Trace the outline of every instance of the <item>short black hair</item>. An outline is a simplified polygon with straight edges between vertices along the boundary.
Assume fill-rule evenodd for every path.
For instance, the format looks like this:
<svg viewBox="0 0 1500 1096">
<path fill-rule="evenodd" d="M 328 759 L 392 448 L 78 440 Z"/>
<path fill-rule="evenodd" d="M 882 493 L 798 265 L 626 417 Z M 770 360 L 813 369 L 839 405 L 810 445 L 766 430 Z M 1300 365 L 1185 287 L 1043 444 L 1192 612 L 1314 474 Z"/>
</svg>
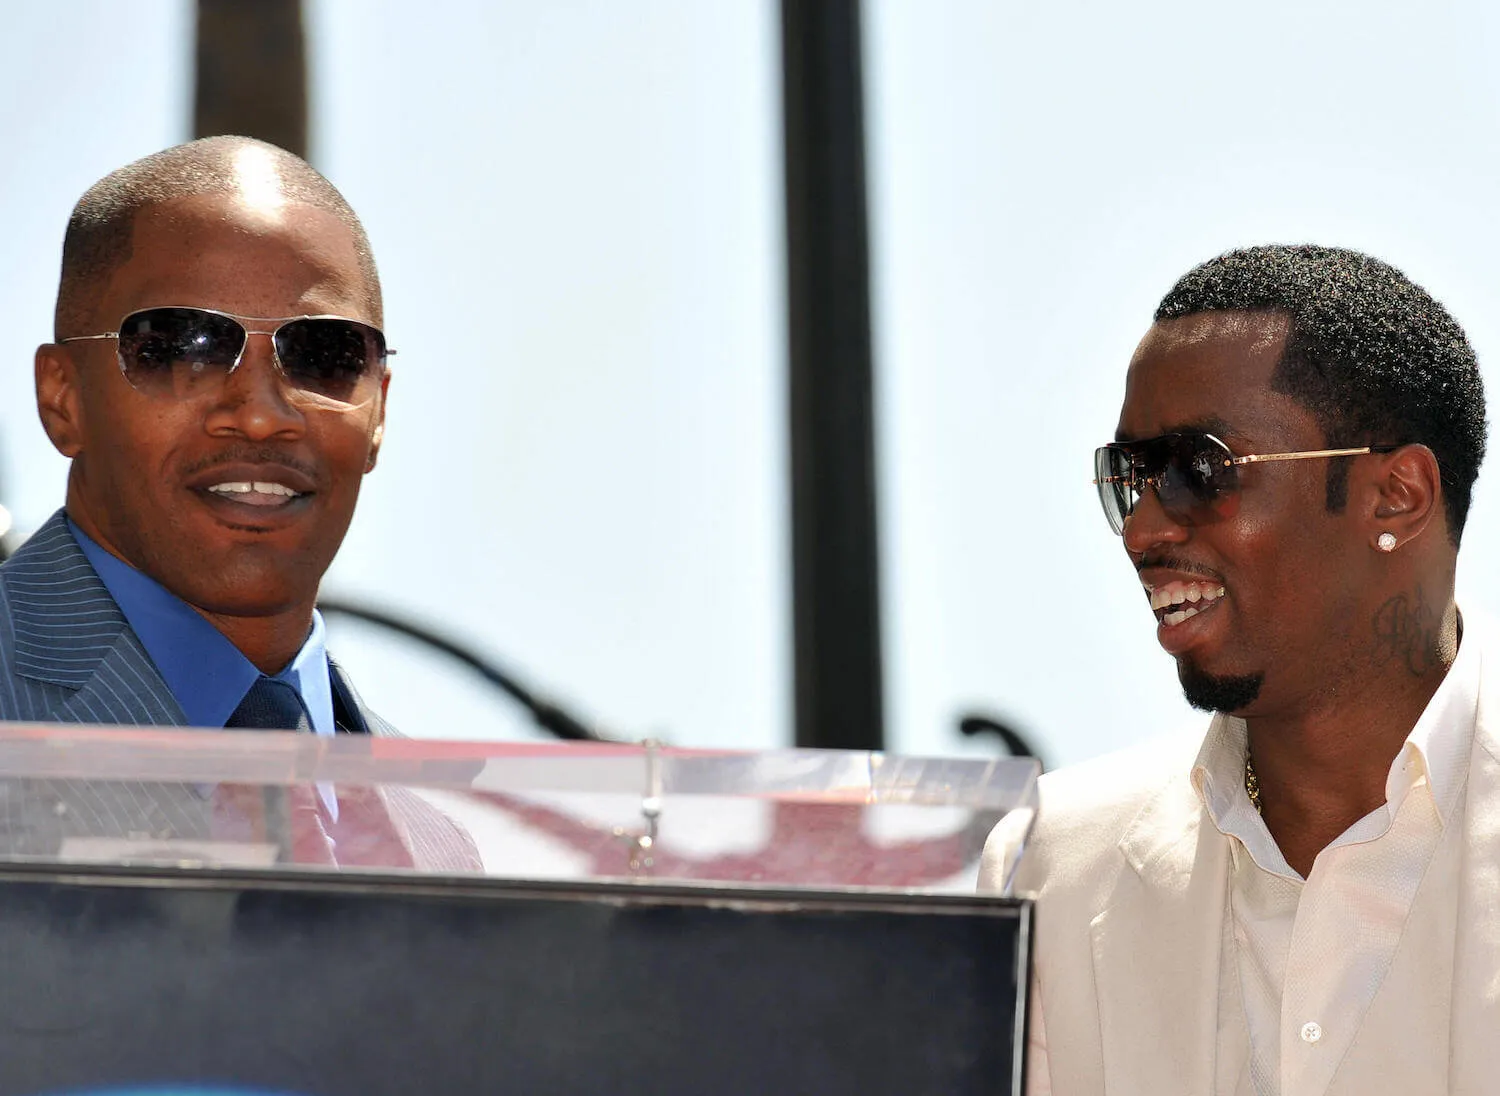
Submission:
<svg viewBox="0 0 1500 1096">
<path fill-rule="evenodd" d="M 1230 251 L 1186 273 L 1162 300 L 1154 316 L 1158 323 L 1209 311 L 1272 312 L 1290 319 L 1285 346 L 1271 386 L 1295 399 L 1314 413 L 1330 448 L 1417 442 L 1428 446 L 1437 458 L 1450 535 L 1455 545 L 1459 542 L 1486 447 L 1485 395 L 1476 356 L 1463 330 L 1440 303 L 1393 266 L 1354 250 L 1309 245 L 1268 245 Z M 1335 513 L 1346 505 L 1349 461 L 1332 461 L 1329 468 L 1327 506 Z"/>
<path fill-rule="evenodd" d="M 247 151 L 258 155 L 287 199 L 312 205 L 336 216 L 351 232 L 366 291 L 366 301 L 379 325 L 382 313 L 380 280 L 369 240 L 356 214 L 336 187 L 301 158 L 277 146 L 248 137 L 214 135 L 154 153 L 112 172 L 89 188 L 72 210 L 64 238 L 60 280 L 54 322 L 56 340 L 88 333 L 96 297 L 115 269 L 130 258 L 135 220 L 144 209 L 167 201 L 209 193 L 230 193 L 240 188 L 239 164 Z"/>
</svg>

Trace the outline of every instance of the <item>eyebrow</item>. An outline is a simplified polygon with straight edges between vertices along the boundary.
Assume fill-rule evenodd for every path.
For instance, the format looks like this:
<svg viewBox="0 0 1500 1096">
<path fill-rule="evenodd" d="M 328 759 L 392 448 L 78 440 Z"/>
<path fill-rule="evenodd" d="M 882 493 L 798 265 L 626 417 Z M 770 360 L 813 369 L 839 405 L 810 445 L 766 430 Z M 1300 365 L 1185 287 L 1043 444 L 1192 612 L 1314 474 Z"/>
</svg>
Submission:
<svg viewBox="0 0 1500 1096">
<path fill-rule="evenodd" d="M 1217 416 L 1211 415 L 1203 418 L 1173 424 L 1161 433 L 1163 434 L 1180 433 L 1202 433 L 1211 434 L 1223 440 L 1226 436 L 1237 436 L 1237 431 L 1231 424 Z M 1117 430 L 1115 437 L 1116 443 L 1126 443 L 1145 439 L 1132 437 L 1122 430 Z"/>
</svg>

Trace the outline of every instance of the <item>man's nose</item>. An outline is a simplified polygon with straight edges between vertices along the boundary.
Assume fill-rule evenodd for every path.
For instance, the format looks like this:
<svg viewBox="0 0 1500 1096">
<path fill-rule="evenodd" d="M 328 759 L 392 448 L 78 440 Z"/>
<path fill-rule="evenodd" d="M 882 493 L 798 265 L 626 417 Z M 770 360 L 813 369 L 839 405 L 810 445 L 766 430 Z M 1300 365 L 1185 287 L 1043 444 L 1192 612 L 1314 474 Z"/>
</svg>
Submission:
<svg viewBox="0 0 1500 1096">
<path fill-rule="evenodd" d="M 226 376 L 221 394 L 209 414 L 206 425 L 210 433 L 234 433 L 253 440 L 300 436 L 305 425 L 303 414 L 287 399 L 286 382 L 275 361 L 272 338 L 264 333 L 253 332 L 248 335 L 246 345 L 237 366 Z"/>
<path fill-rule="evenodd" d="M 1188 526 L 1170 516 L 1161 504 L 1155 487 L 1148 484 L 1143 490 L 1131 513 L 1125 520 L 1122 534 L 1127 551 L 1133 556 L 1140 556 L 1155 546 L 1170 543 L 1174 544 L 1184 542 L 1190 534 Z"/>
</svg>

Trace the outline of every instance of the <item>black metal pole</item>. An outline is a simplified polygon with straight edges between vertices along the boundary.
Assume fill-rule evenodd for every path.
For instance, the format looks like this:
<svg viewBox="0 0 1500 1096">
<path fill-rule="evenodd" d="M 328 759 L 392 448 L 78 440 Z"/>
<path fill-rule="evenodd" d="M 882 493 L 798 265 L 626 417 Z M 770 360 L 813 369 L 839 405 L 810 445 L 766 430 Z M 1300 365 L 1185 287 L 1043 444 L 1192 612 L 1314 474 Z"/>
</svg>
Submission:
<svg viewBox="0 0 1500 1096">
<path fill-rule="evenodd" d="M 193 135 L 197 137 L 230 134 L 259 138 L 308 158 L 308 83 L 301 0 L 197 0 Z"/>
<path fill-rule="evenodd" d="M 859 0 L 781 0 L 782 18 L 790 387 L 796 738 L 798 746 L 868 749 L 883 748 L 883 723 L 872 376 Z"/>
</svg>

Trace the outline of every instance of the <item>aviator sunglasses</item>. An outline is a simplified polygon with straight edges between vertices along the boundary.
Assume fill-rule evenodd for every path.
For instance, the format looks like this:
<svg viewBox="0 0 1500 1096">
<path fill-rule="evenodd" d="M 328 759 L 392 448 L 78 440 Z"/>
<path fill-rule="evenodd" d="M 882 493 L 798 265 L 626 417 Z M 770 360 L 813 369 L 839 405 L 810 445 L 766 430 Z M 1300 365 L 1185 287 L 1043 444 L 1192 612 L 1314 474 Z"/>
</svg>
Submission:
<svg viewBox="0 0 1500 1096">
<path fill-rule="evenodd" d="M 1225 443 L 1208 433 L 1177 432 L 1138 441 L 1108 444 L 1095 450 L 1095 481 L 1107 520 L 1115 534 L 1122 535 L 1125 521 L 1134 511 L 1147 487 L 1153 488 L 1166 515 L 1181 525 L 1200 525 L 1233 517 L 1240 497 L 1239 467 L 1248 464 L 1393 452 L 1398 445 L 1375 445 L 1363 447 L 1235 456 Z"/>
<path fill-rule="evenodd" d="M 368 400 L 383 374 L 387 357 L 394 354 L 380 329 L 353 319 L 325 315 L 284 318 L 245 317 L 197 307 L 173 306 L 148 308 L 132 312 L 121 321 L 117 331 L 66 338 L 63 343 L 110 339 L 118 339 L 118 362 L 125 379 L 136 390 L 153 397 L 189 399 L 219 391 L 228 375 L 240 364 L 250 334 L 268 335 L 272 340 L 276 368 L 295 391 L 351 407 Z"/>
</svg>

